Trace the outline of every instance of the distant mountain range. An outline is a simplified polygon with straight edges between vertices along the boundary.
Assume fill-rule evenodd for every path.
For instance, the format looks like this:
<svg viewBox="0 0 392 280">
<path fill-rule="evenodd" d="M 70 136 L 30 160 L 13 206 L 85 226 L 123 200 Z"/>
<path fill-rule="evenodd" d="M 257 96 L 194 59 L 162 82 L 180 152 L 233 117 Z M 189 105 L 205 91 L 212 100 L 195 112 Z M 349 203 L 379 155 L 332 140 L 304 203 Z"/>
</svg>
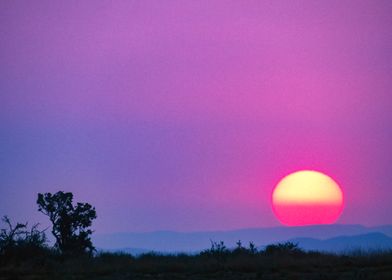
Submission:
<svg viewBox="0 0 392 280">
<path fill-rule="evenodd" d="M 234 247 L 236 242 L 239 240 L 246 246 L 250 241 L 254 242 L 257 246 L 263 246 L 274 243 L 288 241 L 299 243 L 299 246 L 307 250 L 318 250 L 335 252 L 355 249 L 359 248 L 364 249 L 392 249 L 392 225 L 388 225 L 375 227 L 367 227 L 360 225 L 346 225 L 337 224 L 333 225 L 323 225 L 296 227 L 280 227 L 244 229 L 225 231 L 185 232 L 161 231 L 142 233 L 129 233 L 95 234 L 93 241 L 97 248 L 113 251 L 121 251 L 138 254 L 150 251 L 167 252 L 196 252 L 210 247 L 212 241 L 224 241 L 227 247 Z"/>
<path fill-rule="evenodd" d="M 376 232 L 366 234 L 350 236 L 340 236 L 328 239 L 323 240 L 311 238 L 296 238 L 289 240 L 294 243 L 298 243 L 301 248 L 307 250 L 312 250 L 330 252 L 340 252 L 338 253 L 351 252 L 357 250 L 371 251 L 376 250 L 392 250 L 392 238 L 382 233 Z"/>
</svg>

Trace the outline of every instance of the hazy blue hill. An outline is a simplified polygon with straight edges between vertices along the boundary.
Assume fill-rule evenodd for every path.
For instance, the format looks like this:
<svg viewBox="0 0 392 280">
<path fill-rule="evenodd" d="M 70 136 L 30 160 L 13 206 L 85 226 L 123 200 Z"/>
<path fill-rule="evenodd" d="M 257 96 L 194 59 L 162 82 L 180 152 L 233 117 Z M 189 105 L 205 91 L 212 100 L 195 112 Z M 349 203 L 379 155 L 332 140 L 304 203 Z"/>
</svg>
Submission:
<svg viewBox="0 0 392 280">
<path fill-rule="evenodd" d="M 376 232 L 381 232 L 391 237 L 392 237 L 392 225 L 381 225 L 383 226 L 372 227 L 373 231 Z"/>
<path fill-rule="evenodd" d="M 250 240 L 259 246 L 296 238 L 300 237 L 318 239 L 327 239 L 339 236 L 350 236 L 366 234 L 377 231 L 386 235 L 392 236 L 392 226 L 385 226 L 374 228 L 367 227 L 360 225 L 346 225 L 337 224 L 333 225 L 324 225 L 297 227 L 282 227 L 243 229 L 228 231 L 190 232 L 184 232 L 162 231 L 142 233 L 128 233 L 96 234 L 94 237 L 94 244 L 99 248 L 105 249 L 128 248 L 141 248 L 148 251 L 152 250 L 163 252 L 179 252 L 177 251 L 191 252 L 201 250 L 210 247 L 210 240 L 218 241 L 222 240 L 229 246 L 234 246 L 236 241 L 241 240 L 245 246 Z"/>
<path fill-rule="evenodd" d="M 313 250 L 329 252 L 335 252 L 339 253 L 344 252 L 348 252 L 359 249 L 367 251 L 368 250 L 381 250 L 392 249 L 392 238 L 382 233 L 376 232 L 366 234 L 350 236 L 338 236 L 333 238 L 322 240 L 311 238 L 295 238 L 288 241 L 298 243 L 301 248 L 308 250 Z"/>
</svg>

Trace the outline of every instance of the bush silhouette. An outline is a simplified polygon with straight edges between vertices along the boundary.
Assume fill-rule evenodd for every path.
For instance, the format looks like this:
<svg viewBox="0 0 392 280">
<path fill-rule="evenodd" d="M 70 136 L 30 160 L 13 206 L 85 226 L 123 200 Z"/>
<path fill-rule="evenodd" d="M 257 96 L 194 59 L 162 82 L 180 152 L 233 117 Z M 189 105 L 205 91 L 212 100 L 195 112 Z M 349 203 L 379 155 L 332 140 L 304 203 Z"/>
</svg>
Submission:
<svg viewBox="0 0 392 280">
<path fill-rule="evenodd" d="M 16 246 L 17 243 L 20 238 L 21 235 L 25 234 L 25 229 L 27 225 L 25 224 L 17 223 L 14 227 L 11 223 L 10 219 L 6 216 L 2 217 L 2 221 L 6 224 L 8 228 L 2 228 L 0 231 L 0 253 L 2 254 L 11 248 Z"/>
<path fill-rule="evenodd" d="M 298 255 L 304 253 L 304 252 L 298 245 L 298 244 L 290 242 L 284 242 L 286 243 L 281 243 L 269 245 L 265 248 L 265 253 L 268 255 Z"/>
<path fill-rule="evenodd" d="M 33 225 L 29 231 L 27 223 L 18 223 L 15 225 L 13 225 L 8 217 L 4 216 L 1 221 L 6 224 L 6 228 L 0 229 L 0 255 L 3 259 L 8 260 L 13 258 L 24 259 L 32 257 L 35 257 L 40 254 L 45 253 L 48 249 L 46 242 L 47 241 L 46 236 L 44 231 L 38 230 L 38 224 Z"/>
<path fill-rule="evenodd" d="M 69 192 L 64 192 L 60 191 L 54 194 L 48 193 L 43 194 L 39 193 L 38 196 L 37 203 L 39 207 L 39 211 L 48 216 L 52 225 L 52 233 L 56 240 L 55 247 L 60 250 L 62 254 L 82 254 L 87 253 L 91 254 L 95 249 L 91 241 L 90 236 L 93 232 L 89 228 L 92 224 L 92 220 L 96 218 L 96 212 L 94 207 L 87 203 L 77 203 L 75 207 L 72 202 L 73 200 L 73 194 Z"/>
<path fill-rule="evenodd" d="M 230 253 L 229 249 L 227 249 L 227 248 L 223 241 L 217 242 L 210 240 L 211 244 L 211 245 L 210 249 L 205 250 L 200 253 L 203 257 L 203 255 L 206 256 L 222 257 L 222 256 Z"/>
<path fill-rule="evenodd" d="M 254 255 L 258 253 L 257 249 L 254 243 L 253 242 L 249 242 L 249 244 L 248 248 L 244 247 L 242 244 L 241 240 L 240 240 L 236 242 L 236 246 L 237 245 L 233 251 L 232 249 L 232 254 L 237 255 Z"/>
</svg>

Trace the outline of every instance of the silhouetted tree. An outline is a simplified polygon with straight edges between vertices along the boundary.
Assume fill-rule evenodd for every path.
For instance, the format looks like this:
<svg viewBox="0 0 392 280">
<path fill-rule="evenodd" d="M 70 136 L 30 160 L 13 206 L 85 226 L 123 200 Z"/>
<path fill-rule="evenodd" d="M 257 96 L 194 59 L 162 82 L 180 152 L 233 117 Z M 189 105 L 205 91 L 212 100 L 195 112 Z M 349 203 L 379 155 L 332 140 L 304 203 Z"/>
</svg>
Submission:
<svg viewBox="0 0 392 280">
<path fill-rule="evenodd" d="M 54 194 L 48 193 L 43 194 L 39 193 L 38 196 L 37 203 L 39 207 L 39 211 L 48 216 L 52 224 L 52 233 L 56 240 L 55 246 L 63 253 L 79 254 L 84 253 L 92 253 L 94 250 L 90 237 L 92 230 L 88 228 L 92 225 L 92 220 L 96 218 L 96 212 L 94 207 L 87 203 L 77 203 L 75 207 L 72 202 L 73 200 L 73 194 L 69 192 L 64 192 L 60 191 Z"/>
</svg>

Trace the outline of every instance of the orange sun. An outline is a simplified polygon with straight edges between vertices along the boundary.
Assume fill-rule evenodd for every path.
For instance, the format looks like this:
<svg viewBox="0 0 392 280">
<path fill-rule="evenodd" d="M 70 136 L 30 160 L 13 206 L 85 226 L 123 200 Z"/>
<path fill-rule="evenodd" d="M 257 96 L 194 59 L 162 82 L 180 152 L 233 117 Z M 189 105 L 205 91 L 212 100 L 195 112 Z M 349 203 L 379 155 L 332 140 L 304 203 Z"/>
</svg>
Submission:
<svg viewBox="0 0 392 280">
<path fill-rule="evenodd" d="M 297 226 L 317 224 L 332 224 L 338 219 L 342 212 L 343 208 L 343 194 L 338 184 L 333 179 L 326 175 L 317 171 L 303 170 L 291 174 L 285 177 L 278 183 L 273 192 L 272 197 L 273 210 L 281 223 L 290 226 Z"/>
</svg>

